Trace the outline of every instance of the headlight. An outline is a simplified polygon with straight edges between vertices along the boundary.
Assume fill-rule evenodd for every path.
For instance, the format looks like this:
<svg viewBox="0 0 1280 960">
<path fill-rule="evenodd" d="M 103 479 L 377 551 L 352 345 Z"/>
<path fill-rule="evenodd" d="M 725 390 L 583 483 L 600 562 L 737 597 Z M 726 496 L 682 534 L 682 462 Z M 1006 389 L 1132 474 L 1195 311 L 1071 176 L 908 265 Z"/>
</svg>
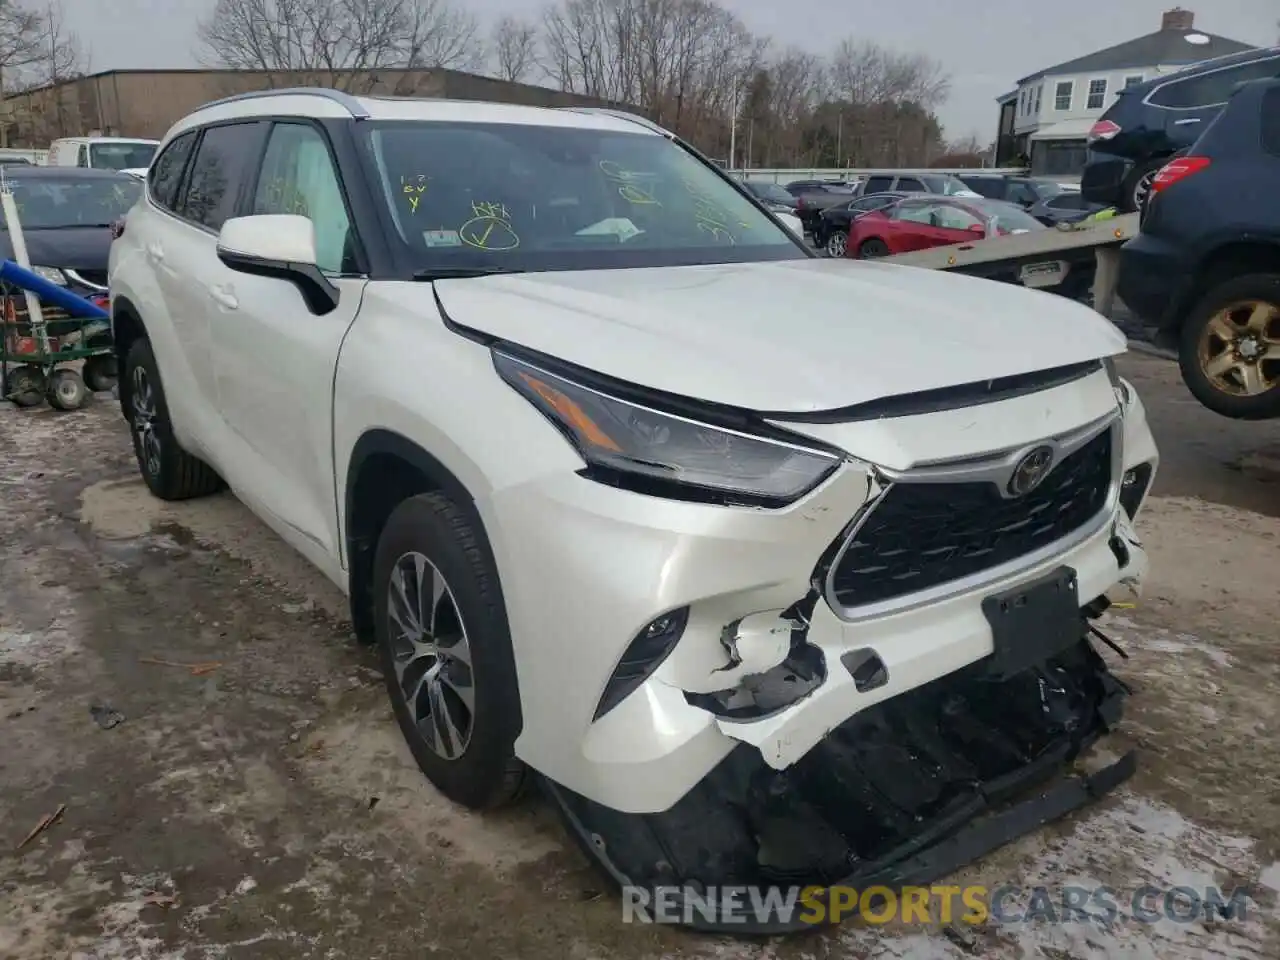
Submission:
<svg viewBox="0 0 1280 960">
<path fill-rule="evenodd" d="M 495 350 L 494 361 L 498 374 L 559 428 L 588 464 L 586 475 L 608 482 L 626 481 L 642 492 L 694 500 L 691 494 L 701 490 L 699 498 L 778 507 L 799 498 L 827 478 L 843 460 L 841 454 L 686 419 L 613 396 L 564 378 Z"/>
<path fill-rule="evenodd" d="M 42 266 L 33 266 L 31 270 L 44 279 L 52 283 L 63 286 L 67 286 L 67 280 L 62 270 L 56 267 Z"/>
</svg>

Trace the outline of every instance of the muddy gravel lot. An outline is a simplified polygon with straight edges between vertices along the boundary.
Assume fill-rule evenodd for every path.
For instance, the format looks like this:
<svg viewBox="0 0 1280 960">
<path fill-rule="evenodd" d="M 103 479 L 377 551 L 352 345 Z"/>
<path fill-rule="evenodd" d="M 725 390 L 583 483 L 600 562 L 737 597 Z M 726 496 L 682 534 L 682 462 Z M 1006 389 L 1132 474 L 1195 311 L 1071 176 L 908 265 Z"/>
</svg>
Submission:
<svg viewBox="0 0 1280 960">
<path fill-rule="evenodd" d="M 1124 725 L 1106 750 L 1140 749 L 1140 773 L 1115 796 L 1069 820 L 1049 826 L 967 869 L 954 883 L 1112 887 L 1122 901 L 1137 887 L 1254 885 L 1256 899 L 1243 918 L 1145 922 L 1124 918 L 937 928 L 849 926 L 782 941 L 734 941 L 621 923 L 621 910 L 537 797 L 500 816 L 470 816 L 442 800 L 418 774 L 394 727 L 374 658 L 351 639 L 341 596 L 227 495 L 178 506 L 152 500 L 138 480 L 117 406 L 106 396 L 72 415 L 0 405 L 0 952 L 3 960 L 454 957 L 493 958 L 955 958 L 974 957 L 1261 959 L 1280 956 L 1280 629 L 1280 425 L 1225 422 L 1197 406 L 1164 360 L 1134 355 L 1121 364 L 1148 404 L 1165 463 L 1141 525 L 1155 568 L 1140 598 L 1109 617 L 1108 630 L 1131 655 L 1115 669 L 1135 690 Z M 34 827 L 59 810 L 54 822 L 24 845 Z"/>
</svg>

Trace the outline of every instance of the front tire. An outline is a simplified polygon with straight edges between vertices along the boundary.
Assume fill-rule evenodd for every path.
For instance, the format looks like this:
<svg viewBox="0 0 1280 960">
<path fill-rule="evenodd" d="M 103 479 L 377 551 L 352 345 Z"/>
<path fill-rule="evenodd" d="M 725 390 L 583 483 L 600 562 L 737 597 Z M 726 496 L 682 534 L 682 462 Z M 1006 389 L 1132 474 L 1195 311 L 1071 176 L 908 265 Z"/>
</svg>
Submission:
<svg viewBox="0 0 1280 960">
<path fill-rule="evenodd" d="M 140 338 L 131 345 L 125 363 L 125 389 L 121 389 L 121 399 L 130 428 L 139 469 L 148 488 L 152 494 L 163 500 L 180 501 L 210 494 L 221 488 L 221 480 L 211 467 L 182 449 L 174 435 L 157 363 L 148 340 Z"/>
<path fill-rule="evenodd" d="M 1243 420 L 1259 420 L 1280 417 L 1280 273 L 1239 275 L 1214 287 L 1190 312 L 1180 331 L 1179 360 L 1182 378 L 1194 396 L 1207 408 L 1223 416 Z"/>
<path fill-rule="evenodd" d="M 526 767 L 515 757 L 514 743 L 519 731 L 519 694 L 509 630 L 493 563 L 466 513 L 442 494 L 423 494 L 404 501 L 393 511 L 378 541 L 374 566 L 375 627 L 382 667 L 397 722 L 423 774 L 449 799 L 471 809 L 492 809 L 515 799 L 526 781 Z"/>
<path fill-rule="evenodd" d="M 826 242 L 825 247 L 828 256 L 832 258 L 845 258 L 847 251 L 847 235 L 836 229 L 828 238 Z"/>
</svg>

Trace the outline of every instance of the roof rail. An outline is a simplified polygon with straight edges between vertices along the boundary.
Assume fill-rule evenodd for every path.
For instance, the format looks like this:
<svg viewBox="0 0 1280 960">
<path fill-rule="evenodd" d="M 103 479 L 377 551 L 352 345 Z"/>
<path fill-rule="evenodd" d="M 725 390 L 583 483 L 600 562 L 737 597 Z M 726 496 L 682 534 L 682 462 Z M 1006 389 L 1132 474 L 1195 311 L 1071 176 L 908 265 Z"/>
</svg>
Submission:
<svg viewBox="0 0 1280 960">
<path fill-rule="evenodd" d="M 316 87 L 296 87 L 251 91 L 230 96 L 203 104 L 199 109 L 229 104 L 254 99 L 277 96 L 295 95 L 318 96 L 344 107 L 354 119 L 368 119 L 370 114 L 357 98 L 345 92 L 330 88 Z"/>
<path fill-rule="evenodd" d="M 632 122 L 645 127 L 652 131 L 668 137 L 675 136 L 672 132 L 643 116 L 632 112 L 610 108 L 585 106 L 570 106 L 557 109 L 607 116 Z"/>
</svg>

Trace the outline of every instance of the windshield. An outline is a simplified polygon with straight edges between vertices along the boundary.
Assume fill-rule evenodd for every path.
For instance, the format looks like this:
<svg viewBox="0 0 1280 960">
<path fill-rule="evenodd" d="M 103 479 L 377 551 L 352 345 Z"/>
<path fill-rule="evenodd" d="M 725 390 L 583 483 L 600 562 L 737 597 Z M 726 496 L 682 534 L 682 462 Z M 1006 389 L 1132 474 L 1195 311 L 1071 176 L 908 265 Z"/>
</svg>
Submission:
<svg viewBox="0 0 1280 960">
<path fill-rule="evenodd" d="M 971 201 L 968 205 L 981 214 L 986 221 L 995 218 L 998 230 L 1009 233 L 1043 229 L 1045 225 L 1016 205 L 1001 201 Z"/>
<path fill-rule="evenodd" d="M 765 200 L 792 206 L 795 202 L 795 198 L 777 183 L 771 183 L 751 182 L 746 185 L 757 196 Z"/>
<path fill-rule="evenodd" d="M 126 213 L 138 199 L 143 189 L 142 183 L 128 177 L 54 177 L 46 176 L 25 178 L 9 177 L 7 182 L 13 194 L 21 225 L 24 231 L 86 226 L 109 226 Z"/>
<path fill-rule="evenodd" d="M 155 144 L 140 142 L 102 142 L 89 144 L 90 153 L 89 166 L 98 169 L 126 170 L 127 169 L 148 168 L 157 148 Z"/>
<path fill-rule="evenodd" d="M 808 256 L 789 233 L 712 169 L 659 134 L 604 129 L 513 124 L 443 123 L 415 121 L 361 124 L 394 225 L 414 264 L 424 269 L 469 267 L 511 270 L 563 270 L 742 262 L 803 258 Z"/>
</svg>

